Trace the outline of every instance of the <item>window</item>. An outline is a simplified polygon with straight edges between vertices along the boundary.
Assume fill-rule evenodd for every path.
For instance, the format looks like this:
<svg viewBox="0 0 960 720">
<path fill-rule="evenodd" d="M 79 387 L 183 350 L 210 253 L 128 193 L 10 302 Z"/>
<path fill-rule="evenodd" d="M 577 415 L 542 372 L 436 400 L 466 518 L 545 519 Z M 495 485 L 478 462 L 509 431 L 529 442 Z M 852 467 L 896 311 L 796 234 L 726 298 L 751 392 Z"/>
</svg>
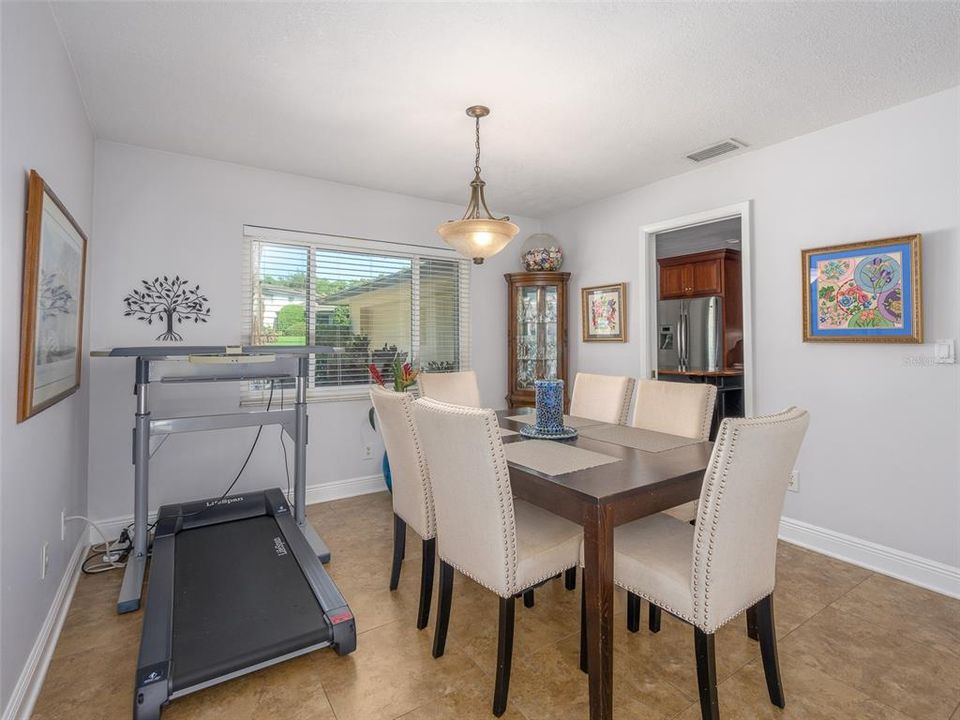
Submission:
<svg viewBox="0 0 960 720">
<path fill-rule="evenodd" d="M 370 380 L 368 364 L 375 363 L 389 384 L 392 378 L 391 367 L 395 357 L 428 371 L 455 371 L 469 367 L 469 262 L 451 251 L 367 240 L 246 227 L 247 261 L 244 271 L 245 325 L 251 344 L 329 345 L 341 349 L 337 354 L 312 356 L 309 393 L 313 398 L 362 396 Z M 264 388 L 252 387 L 249 400 L 262 401 Z"/>
</svg>

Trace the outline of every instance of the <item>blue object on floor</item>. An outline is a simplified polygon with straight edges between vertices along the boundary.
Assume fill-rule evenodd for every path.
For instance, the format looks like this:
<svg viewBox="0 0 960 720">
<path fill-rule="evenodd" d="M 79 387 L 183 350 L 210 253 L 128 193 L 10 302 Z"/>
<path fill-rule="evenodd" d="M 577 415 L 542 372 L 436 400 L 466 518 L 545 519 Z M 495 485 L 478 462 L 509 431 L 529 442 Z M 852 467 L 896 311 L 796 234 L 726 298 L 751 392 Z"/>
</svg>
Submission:
<svg viewBox="0 0 960 720">
<path fill-rule="evenodd" d="M 384 452 L 382 463 L 382 471 L 387 489 L 392 493 L 392 480 L 391 471 L 388 459 L 387 453 Z"/>
</svg>

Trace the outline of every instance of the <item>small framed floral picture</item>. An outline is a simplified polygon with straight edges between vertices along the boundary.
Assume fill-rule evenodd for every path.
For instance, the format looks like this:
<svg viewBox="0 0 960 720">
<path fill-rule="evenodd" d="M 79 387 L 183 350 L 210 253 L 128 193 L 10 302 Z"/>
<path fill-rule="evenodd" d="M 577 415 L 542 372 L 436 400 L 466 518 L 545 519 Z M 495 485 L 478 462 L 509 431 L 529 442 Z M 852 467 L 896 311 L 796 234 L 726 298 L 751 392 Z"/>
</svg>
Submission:
<svg viewBox="0 0 960 720">
<path fill-rule="evenodd" d="M 626 342 L 627 336 L 626 302 L 625 283 L 582 288 L 582 338 L 583 342 L 600 341 Z"/>
<path fill-rule="evenodd" d="M 922 343 L 921 236 L 917 234 L 880 240 L 802 250 L 803 288 L 803 341 Z"/>
</svg>

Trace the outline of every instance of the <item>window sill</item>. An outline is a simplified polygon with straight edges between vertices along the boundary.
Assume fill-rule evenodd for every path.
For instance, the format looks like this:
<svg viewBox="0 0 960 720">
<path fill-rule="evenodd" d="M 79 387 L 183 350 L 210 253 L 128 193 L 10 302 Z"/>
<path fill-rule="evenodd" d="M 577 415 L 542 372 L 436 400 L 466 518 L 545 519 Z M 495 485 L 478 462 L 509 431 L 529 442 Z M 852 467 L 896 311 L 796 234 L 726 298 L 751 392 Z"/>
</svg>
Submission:
<svg viewBox="0 0 960 720">
<path fill-rule="evenodd" d="M 321 391 L 308 391 L 307 404 L 322 404 L 340 402 L 369 401 L 369 385 L 340 388 Z M 267 397 L 263 398 L 243 398 L 240 403 L 241 407 L 267 407 Z M 289 397 L 284 400 L 284 406 L 291 406 L 293 403 Z M 275 407 L 279 404 L 275 395 L 273 405 Z"/>
</svg>

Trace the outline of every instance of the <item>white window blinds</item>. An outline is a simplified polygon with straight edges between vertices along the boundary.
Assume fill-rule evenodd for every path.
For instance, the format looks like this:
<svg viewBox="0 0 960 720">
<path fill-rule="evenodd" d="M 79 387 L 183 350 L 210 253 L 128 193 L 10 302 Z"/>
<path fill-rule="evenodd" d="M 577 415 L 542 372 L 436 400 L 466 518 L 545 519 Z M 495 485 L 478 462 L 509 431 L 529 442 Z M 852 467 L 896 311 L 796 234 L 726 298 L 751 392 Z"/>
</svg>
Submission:
<svg viewBox="0 0 960 720">
<path fill-rule="evenodd" d="M 376 364 L 389 385 L 393 378 L 390 369 L 395 358 L 427 371 L 455 371 L 469 367 L 469 261 L 443 250 L 367 240 L 246 227 L 245 232 L 247 261 L 244 268 L 244 321 L 251 344 L 305 344 L 328 345 L 343 349 L 335 355 L 319 355 L 311 358 L 310 394 L 315 398 L 361 395 L 370 381 L 368 364 Z M 249 399 L 258 400 L 264 389 L 253 388 Z"/>
</svg>

